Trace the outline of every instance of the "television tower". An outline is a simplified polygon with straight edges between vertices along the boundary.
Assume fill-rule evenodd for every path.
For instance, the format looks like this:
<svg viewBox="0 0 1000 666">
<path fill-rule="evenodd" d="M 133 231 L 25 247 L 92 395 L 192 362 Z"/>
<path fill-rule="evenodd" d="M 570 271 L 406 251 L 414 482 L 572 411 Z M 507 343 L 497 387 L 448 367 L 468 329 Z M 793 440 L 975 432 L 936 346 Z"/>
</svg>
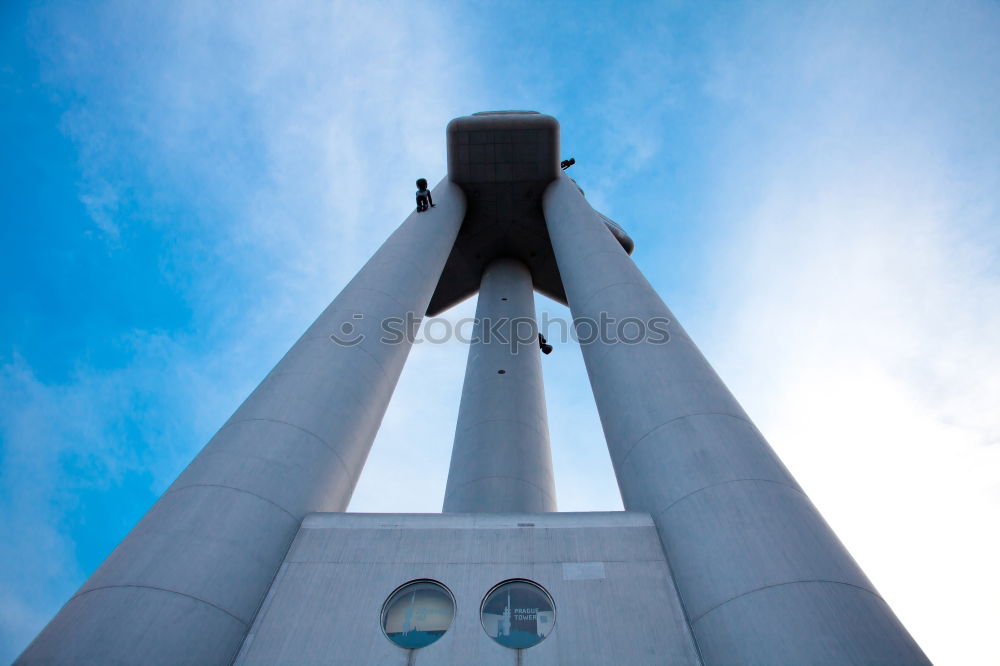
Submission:
<svg viewBox="0 0 1000 666">
<path fill-rule="evenodd" d="M 561 170 L 559 126 L 554 118 L 531 112 L 490 112 L 454 119 L 447 128 L 448 174 L 433 190 L 434 208 L 412 212 L 300 338 L 114 551 L 20 656 L 17 663 L 305 664 L 925 664 L 929 662 L 630 257 L 633 242 L 620 227 L 593 209 L 576 183 Z M 345 512 L 413 341 L 413 326 L 402 335 L 387 335 L 387 325 L 434 315 L 479 292 L 479 298 L 442 514 L 361 514 Z M 571 308 L 625 512 L 557 513 L 533 296 L 535 290 Z M 507 632 L 497 630 L 505 599 Z"/>
</svg>

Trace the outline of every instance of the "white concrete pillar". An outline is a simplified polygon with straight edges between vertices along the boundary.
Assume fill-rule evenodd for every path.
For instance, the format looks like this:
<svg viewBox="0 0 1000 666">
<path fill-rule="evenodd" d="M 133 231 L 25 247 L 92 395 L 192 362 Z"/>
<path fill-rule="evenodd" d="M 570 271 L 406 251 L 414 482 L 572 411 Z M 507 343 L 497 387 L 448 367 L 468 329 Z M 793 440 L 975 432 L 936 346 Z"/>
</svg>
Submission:
<svg viewBox="0 0 1000 666">
<path fill-rule="evenodd" d="M 652 514 L 691 627 L 705 663 L 829 664 L 928 663 L 924 655 L 875 590 L 680 325 L 573 183 L 564 174 L 549 186 L 544 196 L 544 214 L 568 300 L 581 337 L 588 337 L 594 326 L 605 329 L 602 338 L 581 346 L 625 508 Z M 625 344 L 621 339 L 633 340 L 640 325 L 650 334 L 637 342 Z M 655 329 L 661 325 L 670 333 L 666 343 Z"/>
<path fill-rule="evenodd" d="M 22 654 L 17 663 L 175 664 L 230 664 L 304 516 L 312 511 L 345 511 L 413 340 L 392 340 L 381 327 L 386 318 L 422 318 L 465 215 L 465 198 L 460 189 L 445 179 L 433 191 L 436 208 L 409 216 L 298 341 L 116 549 Z"/>
<path fill-rule="evenodd" d="M 471 342 L 443 509 L 444 512 L 546 512 L 556 510 L 556 504 L 535 311 L 532 278 L 527 266 L 515 259 L 498 259 L 489 264 L 483 274 Z"/>
</svg>

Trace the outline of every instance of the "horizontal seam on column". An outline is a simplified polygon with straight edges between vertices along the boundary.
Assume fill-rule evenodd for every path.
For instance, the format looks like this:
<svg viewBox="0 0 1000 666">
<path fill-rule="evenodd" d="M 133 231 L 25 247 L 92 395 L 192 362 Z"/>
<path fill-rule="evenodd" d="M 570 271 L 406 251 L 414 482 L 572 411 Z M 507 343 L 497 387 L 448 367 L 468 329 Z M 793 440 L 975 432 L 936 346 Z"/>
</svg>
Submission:
<svg viewBox="0 0 1000 666">
<path fill-rule="evenodd" d="M 192 488 L 207 487 L 227 489 L 236 492 L 248 494 L 270 504 L 285 513 L 294 520 L 301 522 L 301 518 L 297 517 L 291 512 L 275 502 L 251 491 L 223 484 L 194 483 L 196 484 L 188 484 L 175 488 L 170 489 L 162 495 L 164 496 L 179 492 L 186 489 Z"/>
<path fill-rule="evenodd" d="M 381 361 L 363 347 L 356 345 L 348 347 L 337 345 L 349 349 L 359 349 L 369 356 L 376 364 L 381 373 L 387 378 L 389 377 L 384 366 Z M 286 370 L 279 370 L 280 363 L 265 377 L 265 381 L 273 377 L 277 377 L 285 375 L 300 374 L 304 374 L 300 371 Z M 300 342 L 325 339 L 329 340 L 334 344 L 329 335 L 325 336 L 318 336 L 306 338 L 304 337 L 296 342 L 296 346 Z"/>
<path fill-rule="evenodd" d="M 880 595 L 873 591 L 864 587 L 842 581 L 838 581 L 823 579 L 804 579 L 766 585 L 734 596 L 714 606 L 690 621 L 692 625 L 719 608 L 735 600 L 764 590 L 782 586 L 790 585 L 814 583 L 842 585 L 856 589 L 867 593 L 884 602 L 884 599 Z"/>
<path fill-rule="evenodd" d="M 109 589 L 120 588 L 151 589 L 188 598 L 206 605 L 226 614 L 245 626 L 249 626 L 249 622 L 241 618 L 229 611 L 208 601 L 189 594 L 156 586 L 149 585 L 127 584 L 118 584 L 114 585 L 107 585 L 88 589 L 78 593 L 71 598 L 70 602 L 92 592 Z"/>
<path fill-rule="evenodd" d="M 619 252 L 612 249 L 606 250 L 600 250 L 589 253 L 581 257 L 576 261 L 581 264 L 582 264 L 592 257 L 601 254 L 613 254 L 620 257 Z M 621 249 L 621 245 L 617 245 L 618 248 Z M 628 256 L 627 254 L 624 256 Z"/>
<path fill-rule="evenodd" d="M 505 422 L 516 423 L 524 426 L 548 438 L 549 435 L 547 429 L 544 431 L 536 426 L 526 421 L 518 419 L 483 419 L 475 422 L 460 429 L 456 429 L 456 439 L 459 434 L 476 427 L 488 423 Z"/>
<path fill-rule="evenodd" d="M 238 423 L 251 422 L 266 422 L 280 424 L 300 431 L 312 437 L 318 441 L 334 455 L 347 476 L 350 477 L 350 471 L 345 462 L 337 450 L 335 449 L 321 437 L 310 431 L 297 425 L 288 422 L 275 419 L 263 418 L 258 418 L 245 418 L 237 420 L 232 420 L 223 425 L 221 430 Z"/>
<path fill-rule="evenodd" d="M 631 455 L 641 442 L 657 431 L 677 421 L 694 417 L 703 416 L 725 416 L 748 423 L 755 431 L 756 427 L 749 419 L 725 412 L 697 412 L 672 418 L 652 428 L 638 439 L 635 442 L 621 460 L 620 465 L 623 467 Z"/>
<path fill-rule="evenodd" d="M 483 451 L 489 445 L 485 444 L 478 444 L 471 446 L 465 446 L 456 448 L 453 443 L 451 460 L 453 463 L 458 462 L 464 462 L 470 459 L 475 460 Z M 551 444 L 547 436 L 541 447 L 532 446 L 529 450 L 534 449 L 549 453 L 549 458 L 551 461 L 551 454 L 550 450 Z"/>
<path fill-rule="evenodd" d="M 241 460 L 258 460 L 267 463 L 273 463 L 308 471 L 309 467 L 296 463 L 289 463 L 286 461 L 274 458 L 269 458 L 264 456 L 247 454 L 241 453 L 237 455 L 224 450 L 219 451 L 209 450 L 203 450 L 197 457 L 218 456 L 228 456 L 237 457 Z"/>
<path fill-rule="evenodd" d="M 402 263 L 406 263 L 408 264 L 419 273 L 421 277 L 427 277 L 427 269 L 420 263 L 411 259 L 403 258 L 396 258 L 395 261 Z M 378 291 L 373 289 L 372 289 L 374 291 Z"/>
<path fill-rule="evenodd" d="M 407 306 L 400 301 L 400 300 L 388 292 L 378 289 L 370 287 L 357 286 L 351 291 L 368 291 L 382 294 L 398 305 L 405 311 Z M 356 314 L 367 314 L 348 307 L 338 307 L 332 311 L 335 312 L 352 312 Z M 336 303 L 336 299 L 330 303 L 330 307 Z"/>
<path fill-rule="evenodd" d="M 770 483 L 788 488 L 805 496 L 805 494 L 801 489 L 783 482 L 770 479 L 758 478 L 745 478 L 731 479 L 707 485 L 690 492 L 675 500 L 665 507 L 657 511 L 655 516 L 658 517 L 680 502 L 688 498 L 705 490 L 728 484 L 744 482 L 759 482 Z"/>
<path fill-rule="evenodd" d="M 303 431 L 322 441 L 326 444 L 319 436 L 295 424 L 276 419 L 255 417 L 243 418 L 233 421 L 231 416 L 231 420 L 222 426 L 225 427 L 231 423 L 256 420 L 269 421 L 276 423 L 281 423 Z M 372 407 L 362 400 L 358 398 L 359 393 L 356 391 L 348 397 L 349 402 L 344 401 L 354 408 L 355 412 L 359 413 L 372 414 Z M 303 374 L 297 372 L 293 373 L 289 372 L 275 373 L 271 372 L 265 380 L 269 379 L 272 377 L 278 377 L 291 376 L 297 374 Z M 375 379 L 376 382 L 380 380 Z M 238 409 L 237 414 L 240 413 Z"/>
<path fill-rule="evenodd" d="M 676 331 L 667 331 L 668 342 L 676 344 L 684 344 L 700 355 L 702 354 L 694 342 L 686 332 L 679 333 Z M 634 347 L 643 343 L 621 343 L 605 344 L 601 345 L 597 355 L 591 357 L 591 361 L 601 361 L 615 350 L 623 348 Z M 666 319 L 667 323 L 676 323 L 674 320 Z"/>
<path fill-rule="evenodd" d="M 358 346 L 356 347 L 367 355 L 376 363 L 384 377 L 389 378 L 389 376 L 383 363 L 369 351 L 362 346 Z"/>
<path fill-rule="evenodd" d="M 414 211 L 405 219 L 403 223 L 392 232 L 376 253 L 373 258 L 390 243 L 394 246 L 401 246 L 409 249 L 416 244 L 413 237 L 420 239 L 420 226 L 424 226 L 426 223 L 417 222 L 418 211 Z M 447 236 L 451 236 L 450 232 L 443 236 L 438 229 L 436 235 L 430 239 L 424 238 L 421 255 L 425 260 L 433 258 L 433 254 L 440 249 L 441 254 L 450 253 L 457 236 L 457 231 L 447 243 L 442 240 Z M 422 264 L 412 259 L 400 258 L 399 261 L 404 261 L 418 268 L 422 268 Z M 410 227 L 417 230 L 407 238 L 409 231 L 403 228 L 410 222 Z M 388 251 L 393 252 L 397 251 L 395 247 L 391 247 Z M 441 257 L 443 263 L 448 257 Z M 390 253 L 385 256 L 392 256 Z"/>
<path fill-rule="evenodd" d="M 369 291 L 382 294 L 387 297 L 402 308 L 404 313 L 408 311 L 405 305 L 390 294 L 381 290 L 364 287 L 358 287 L 357 290 Z M 308 335 L 308 329 L 299 340 L 302 341 L 329 338 L 331 334 Z M 358 314 L 363 314 L 367 316 L 367 313 L 347 307 L 338 308 L 333 312 L 340 312 Z M 421 313 L 420 318 L 422 319 L 424 315 Z M 309 326 L 311 328 L 315 323 Z"/>
<path fill-rule="evenodd" d="M 445 498 L 446 499 L 457 491 L 467 486 L 480 481 L 488 479 L 511 479 L 533 487 L 539 490 L 544 495 L 550 499 L 555 500 L 555 498 L 542 488 L 534 483 L 520 478 L 507 475 L 491 475 L 487 476 L 483 476 L 464 483 L 457 487 L 446 493 Z"/>
<path fill-rule="evenodd" d="M 406 311 L 406 305 L 401 302 L 401 301 L 391 294 L 382 290 L 369 287 L 363 287 L 359 286 L 354 289 L 360 291 L 368 291 L 372 292 L 379 293 L 387 297 L 398 305 Z M 412 264 L 414 262 L 407 262 Z"/>
<path fill-rule="evenodd" d="M 625 281 L 622 281 L 609 284 L 592 293 L 584 302 L 575 308 L 577 311 L 582 310 L 598 295 L 604 291 L 613 287 L 627 284 L 631 284 L 639 286 L 648 286 L 636 281 L 629 280 Z M 574 309 L 571 303 L 571 311 Z"/>
<path fill-rule="evenodd" d="M 471 446 L 463 446 L 457 447 L 453 444 L 451 460 L 454 462 L 461 461 L 465 461 L 470 459 L 475 460 L 487 447 L 489 443 L 477 443 Z M 547 435 L 541 447 L 535 446 L 529 447 L 529 451 L 533 449 L 540 449 L 550 454 L 551 443 Z M 521 446 L 516 449 L 521 451 Z"/>
</svg>

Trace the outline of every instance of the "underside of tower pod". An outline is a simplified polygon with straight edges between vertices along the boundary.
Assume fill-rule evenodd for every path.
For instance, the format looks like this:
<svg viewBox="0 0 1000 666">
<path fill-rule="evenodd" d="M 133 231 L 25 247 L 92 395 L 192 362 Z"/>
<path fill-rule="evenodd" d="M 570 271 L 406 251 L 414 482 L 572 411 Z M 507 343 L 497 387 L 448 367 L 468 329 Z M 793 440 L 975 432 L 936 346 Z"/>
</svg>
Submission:
<svg viewBox="0 0 1000 666">
<path fill-rule="evenodd" d="M 476 293 L 486 266 L 497 257 L 516 258 L 529 268 L 535 290 L 565 305 L 566 299 L 542 210 L 542 196 L 547 186 L 561 174 L 560 136 L 558 122 L 550 116 L 532 112 L 502 111 L 481 113 L 453 119 L 447 129 L 449 179 L 465 192 L 467 204 L 466 216 L 429 307 L 428 314 L 434 316 Z M 611 220 L 604 218 L 611 232 L 631 254 L 633 244 L 625 231 Z"/>
</svg>

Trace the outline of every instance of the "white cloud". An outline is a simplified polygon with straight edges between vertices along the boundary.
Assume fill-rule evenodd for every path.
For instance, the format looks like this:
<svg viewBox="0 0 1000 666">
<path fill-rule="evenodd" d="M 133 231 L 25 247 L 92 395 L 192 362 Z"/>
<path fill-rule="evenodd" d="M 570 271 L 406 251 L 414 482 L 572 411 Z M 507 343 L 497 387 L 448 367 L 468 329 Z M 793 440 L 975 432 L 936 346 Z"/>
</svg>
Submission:
<svg viewBox="0 0 1000 666">
<path fill-rule="evenodd" d="M 711 344 L 720 367 L 772 443 L 873 580 L 936 663 L 979 663 L 987 646 L 971 641 L 956 642 L 950 638 L 964 630 L 983 637 L 1000 618 L 1000 583 L 989 573 L 1000 554 L 1000 539 L 993 528 L 1000 513 L 1000 426 L 994 406 L 1000 402 L 1000 364 L 996 352 L 1000 315 L 981 304 L 1000 302 L 998 284 L 981 280 L 977 252 L 963 252 L 917 221 L 927 199 L 907 191 L 904 206 L 887 205 L 894 189 L 880 186 L 870 208 L 787 192 L 786 206 L 768 206 L 751 214 L 748 226 L 756 231 L 730 253 L 735 271 L 726 275 L 740 292 L 729 291 L 718 305 L 726 319 Z M 906 219 L 909 233 L 891 227 Z M 960 617 L 943 609 L 963 607 Z M 946 227 L 955 221 L 945 218 L 937 223 Z M 781 220 L 769 230 L 767 221 Z"/>
<path fill-rule="evenodd" d="M 413 207 L 414 178 L 444 173 L 443 127 L 451 117 L 469 111 L 463 100 L 476 93 L 463 78 L 461 48 L 447 14 L 405 5 L 243 3 L 237 12 L 192 1 L 160 8 L 115 2 L 99 8 L 43 7 L 32 18 L 33 42 L 41 57 L 44 83 L 69 102 L 61 126 L 79 149 L 81 199 L 106 238 L 127 248 L 129 225 L 147 225 L 162 243 L 164 272 L 194 311 L 190 330 L 172 337 L 136 333 L 128 366 L 116 371 L 82 367 L 67 384 L 44 384 L 20 359 L 5 367 L 3 425 L 4 520 L 19 538 L 4 541 L 3 637 L 0 658 L 13 658 L 83 579 L 64 525 L 79 484 L 110 488 L 122 474 L 149 471 L 153 494 L 160 493 L 306 326 Z M 450 376 L 465 365 L 461 357 L 437 360 L 443 383 L 460 389 Z M 58 463 L 66 455 L 86 461 L 88 473 L 79 477 L 62 471 Z M 139 446 L 122 432 L 129 422 L 143 432 L 147 447 Z M 394 448 L 406 448 L 406 432 L 395 432 Z M 416 434 L 427 441 L 435 436 L 429 424 Z"/>
<path fill-rule="evenodd" d="M 995 42 L 996 13 L 983 17 L 971 3 L 965 12 L 906 13 L 888 25 L 870 12 L 824 11 L 780 28 L 791 40 L 741 61 L 724 54 L 717 69 L 721 77 L 709 86 L 737 109 L 751 109 L 758 136 L 734 141 L 719 183 L 722 233 L 716 245 L 717 271 L 705 296 L 715 302 L 714 319 L 701 337 L 707 354 L 857 560 L 935 663 L 987 664 L 995 652 L 990 637 L 1000 618 L 1000 583 L 994 573 L 1000 550 L 996 526 L 1000 511 L 1000 356 L 1000 309 L 997 164 L 1000 142 L 994 119 L 1000 110 L 997 92 L 998 51 L 983 46 Z"/>
<path fill-rule="evenodd" d="M 77 509 L 77 493 L 93 488 L 107 489 L 119 482 L 124 475 L 144 466 L 146 450 L 124 436 L 130 405 L 134 405 L 142 382 L 137 372 L 94 373 L 80 370 L 71 384 L 50 386 L 40 382 L 23 360 L 17 357 L 0 367 L 0 440 L 4 446 L 0 471 L 0 504 L 6 532 L 17 537 L 0 540 L 0 561 L 5 562 L 2 577 L 4 593 L 0 599 L 0 649 L 11 659 L 35 634 L 81 581 L 82 572 L 76 558 L 76 545 L 66 531 Z"/>
<path fill-rule="evenodd" d="M 103 233 L 112 245 L 117 244 L 120 238 L 121 231 L 116 218 L 118 210 L 119 195 L 111 185 L 106 182 L 89 183 L 90 187 L 80 195 L 80 200 L 84 205 L 99 231 Z"/>
</svg>

